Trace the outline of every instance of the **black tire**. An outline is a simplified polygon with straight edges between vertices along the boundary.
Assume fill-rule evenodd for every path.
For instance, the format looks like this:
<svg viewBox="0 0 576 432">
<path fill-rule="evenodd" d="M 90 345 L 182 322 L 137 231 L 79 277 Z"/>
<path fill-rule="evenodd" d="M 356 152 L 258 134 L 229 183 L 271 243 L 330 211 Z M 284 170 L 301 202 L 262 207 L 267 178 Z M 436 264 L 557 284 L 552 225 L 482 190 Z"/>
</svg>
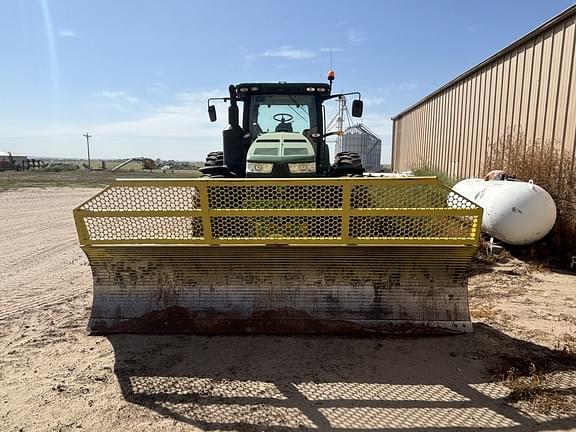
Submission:
<svg viewBox="0 0 576 432">
<path fill-rule="evenodd" d="M 362 175 L 364 171 L 359 153 L 353 152 L 343 151 L 336 154 L 334 163 L 331 170 L 333 176 Z"/>
<path fill-rule="evenodd" d="M 335 164 L 337 165 L 341 164 L 352 165 L 356 168 L 362 168 L 361 158 L 358 153 L 352 152 L 341 152 L 336 155 L 335 160 Z"/>
<path fill-rule="evenodd" d="M 199 169 L 202 174 L 202 177 L 217 178 L 237 178 L 236 174 L 230 171 L 227 166 L 223 165 L 214 165 L 212 166 L 206 166 Z"/>
<path fill-rule="evenodd" d="M 205 166 L 221 166 L 224 164 L 223 161 L 223 151 L 213 151 L 215 152 L 210 152 L 206 157 Z"/>
</svg>

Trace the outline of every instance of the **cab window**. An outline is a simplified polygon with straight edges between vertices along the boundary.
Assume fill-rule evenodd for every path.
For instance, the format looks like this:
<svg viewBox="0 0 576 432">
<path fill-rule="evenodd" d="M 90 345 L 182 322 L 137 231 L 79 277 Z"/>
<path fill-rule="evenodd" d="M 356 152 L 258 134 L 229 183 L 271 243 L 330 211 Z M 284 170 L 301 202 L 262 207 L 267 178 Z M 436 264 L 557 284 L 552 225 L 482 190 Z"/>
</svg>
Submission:
<svg viewBox="0 0 576 432">
<path fill-rule="evenodd" d="M 250 132 L 252 136 L 256 137 L 264 133 L 274 132 L 278 131 L 302 133 L 316 126 L 315 121 L 316 117 L 314 96 L 306 95 L 253 95 L 251 99 L 250 126 Z"/>
</svg>

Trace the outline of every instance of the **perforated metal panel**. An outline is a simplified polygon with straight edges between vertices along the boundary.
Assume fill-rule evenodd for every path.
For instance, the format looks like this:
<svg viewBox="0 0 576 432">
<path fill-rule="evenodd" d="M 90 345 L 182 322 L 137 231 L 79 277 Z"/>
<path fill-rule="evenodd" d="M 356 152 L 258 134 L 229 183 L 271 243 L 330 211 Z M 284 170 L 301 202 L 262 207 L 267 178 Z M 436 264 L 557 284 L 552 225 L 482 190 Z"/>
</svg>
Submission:
<svg viewBox="0 0 576 432">
<path fill-rule="evenodd" d="M 294 243 L 317 244 L 335 243 L 357 244 L 416 243 L 471 245 L 476 243 L 479 233 L 481 210 L 473 203 L 444 186 L 434 178 L 339 178 L 306 180 L 299 179 L 251 180 L 142 180 L 118 181 L 76 209 L 75 214 L 80 240 L 83 245 L 109 244 L 224 244 L 228 243 L 289 244 Z"/>
</svg>

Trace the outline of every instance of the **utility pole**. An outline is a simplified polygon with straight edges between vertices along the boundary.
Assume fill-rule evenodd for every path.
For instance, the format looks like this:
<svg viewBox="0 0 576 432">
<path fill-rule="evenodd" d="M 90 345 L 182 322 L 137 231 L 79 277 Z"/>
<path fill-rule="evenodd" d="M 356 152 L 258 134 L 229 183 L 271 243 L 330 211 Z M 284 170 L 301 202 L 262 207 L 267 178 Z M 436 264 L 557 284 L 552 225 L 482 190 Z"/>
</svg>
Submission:
<svg viewBox="0 0 576 432">
<path fill-rule="evenodd" d="M 91 169 L 91 165 L 90 154 L 89 140 L 92 136 L 87 133 L 84 135 L 82 135 L 86 138 L 87 148 L 88 166 L 89 171 Z"/>
</svg>

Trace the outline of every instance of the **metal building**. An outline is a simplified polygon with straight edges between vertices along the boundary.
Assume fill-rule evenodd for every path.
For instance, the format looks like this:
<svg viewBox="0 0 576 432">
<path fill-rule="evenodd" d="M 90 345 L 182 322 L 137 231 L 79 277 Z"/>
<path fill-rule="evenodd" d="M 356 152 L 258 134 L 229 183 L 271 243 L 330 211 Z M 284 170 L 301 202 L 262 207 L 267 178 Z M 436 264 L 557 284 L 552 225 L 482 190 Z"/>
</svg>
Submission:
<svg viewBox="0 0 576 432">
<path fill-rule="evenodd" d="M 524 150 L 535 143 L 551 143 L 561 156 L 570 158 L 574 170 L 576 130 L 576 105 L 575 28 L 576 5 L 574 5 L 478 65 L 460 75 L 393 118 L 392 162 L 394 170 L 407 170 L 424 165 L 456 177 L 482 176 L 487 166 L 491 165 L 494 149 L 497 145 L 506 146 L 506 136 L 521 136 Z"/>
<path fill-rule="evenodd" d="M 25 155 L 12 152 L 0 151 L 0 170 L 17 169 L 24 169 L 25 163 L 27 160 L 27 156 Z"/>
<path fill-rule="evenodd" d="M 375 172 L 379 170 L 381 166 L 381 139 L 377 136 L 367 127 L 363 124 L 358 124 L 347 128 L 336 146 L 336 152 L 345 151 L 356 152 L 360 155 L 364 168 L 370 172 Z"/>
</svg>

